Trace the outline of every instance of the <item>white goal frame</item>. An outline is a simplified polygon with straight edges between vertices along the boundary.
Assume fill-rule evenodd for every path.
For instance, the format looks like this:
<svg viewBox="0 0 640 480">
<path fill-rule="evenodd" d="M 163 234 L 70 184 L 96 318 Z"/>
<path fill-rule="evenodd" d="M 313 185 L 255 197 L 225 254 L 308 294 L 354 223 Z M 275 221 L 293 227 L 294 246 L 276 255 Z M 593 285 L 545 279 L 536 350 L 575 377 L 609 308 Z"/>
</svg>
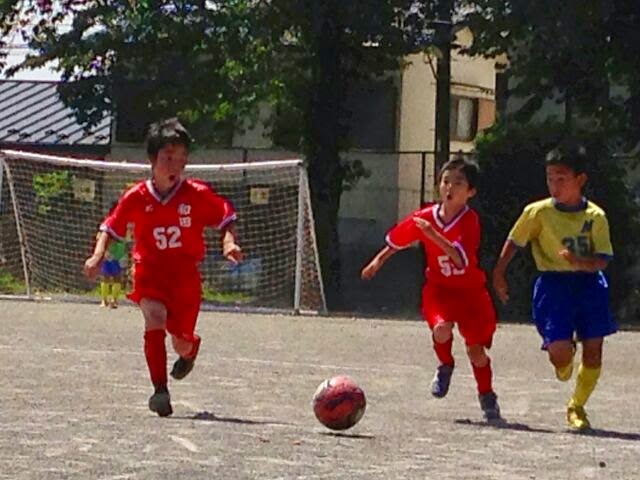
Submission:
<svg viewBox="0 0 640 480">
<path fill-rule="evenodd" d="M 299 159 L 290 160 L 256 161 L 241 163 L 205 164 L 188 164 L 185 169 L 186 176 L 193 172 L 251 172 L 282 168 L 297 168 L 297 210 L 295 250 L 295 275 L 291 309 L 251 306 L 213 306 L 203 303 L 202 307 L 206 310 L 220 310 L 274 312 L 285 312 L 297 314 L 323 314 L 327 312 L 325 295 L 322 280 L 309 189 L 307 172 L 303 161 Z M 1 294 L 0 298 L 26 298 L 30 299 L 59 298 L 61 295 L 50 295 L 45 292 L 38 292 L 33 288 L 29 266 L 28 245 L 18 196 L 16 190 L 16 182 L 9 161 L 14 160 L 71 168 L 75 167 L 88 168 L 96 171 L 111 172 L 139 172 L 143 174 L 150 174 L 150 163 L 113 162 L 88 159 L 80 159 L 15 150 L 0 150 L 0 211 L 2 211 L 2 197 L 3 182 L 8 185 L 10 202 L 12 203 L 26 291 L 25 295 Z M 302 298 L 305 248 L 307 253 L 311 250 L 313 267 L 317 276 L 320 304 L 312 307 L 303 304 Z M 61 300 L 84 301 L 72 295 L 64 295 Z M 305 226 L 308 237 L 305 237 Z"/>
</svg>

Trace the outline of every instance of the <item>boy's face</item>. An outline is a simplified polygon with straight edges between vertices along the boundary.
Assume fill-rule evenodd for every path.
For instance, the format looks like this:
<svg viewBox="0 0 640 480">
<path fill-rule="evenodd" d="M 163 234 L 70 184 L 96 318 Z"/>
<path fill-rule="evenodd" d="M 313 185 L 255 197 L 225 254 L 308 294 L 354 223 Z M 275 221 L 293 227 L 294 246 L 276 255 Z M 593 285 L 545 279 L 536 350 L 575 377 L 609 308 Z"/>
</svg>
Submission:
<svg viewBox="0 0 640 480">
<path fill-rule="evenodd" d="M 173 187 L 180 179 L 188 160 L 188 150 L 183 144 L 173 144 L 169 143 L 159 150 L 157 155 L 152 162 L 153 177 L 157 187 L 163 192 Z"/>
<path fill-rule="evenodd" d="M 476 189 L 469 186 L 468 180 L 462 170 L 459 168 L 444 171 L 441 177 L 439 187 L 440 198 L 445 205 L 455 208 L 461 207 L 467 203 L 469 199 L 475 195 Z"/>
<path fill-rule="evenodd" d="M 570 205 L 579 204 L 582 200 L 582 189 L 586 182 L 587 177 L 585 173 L 576 174 L 570 167 L 563 165 L 548 165 L 546 168 L 546 180 L 548 188 L 550 194 L 557 202 Z"/>
</svg>

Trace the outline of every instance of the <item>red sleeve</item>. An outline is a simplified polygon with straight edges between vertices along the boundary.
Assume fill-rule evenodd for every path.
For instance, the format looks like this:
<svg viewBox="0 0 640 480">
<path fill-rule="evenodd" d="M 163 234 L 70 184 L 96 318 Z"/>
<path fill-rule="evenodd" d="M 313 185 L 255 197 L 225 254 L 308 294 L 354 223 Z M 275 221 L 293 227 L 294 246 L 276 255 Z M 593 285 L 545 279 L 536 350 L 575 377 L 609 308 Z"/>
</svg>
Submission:
<svg viewBox="0 0 640 480">
<path fill-rule="evenodd" d="M 408 247 L 413 243 L 423 238 L 421 232 L 415 223 L 413 219 L 417 212 L 414 212 L 396 225 L 388 232 L 385 238 L 386 244 L 395 249 L 403 249 Z"/>
<path fill-rule="evenodd" d="M 469 258 L 476 258 L 478 250 L 480 246 L 481 236 L 481 228 L 478 215 L 474 211 L 470 211 L 465 217 L 461 225 L 460 237 L 453 242 L 454 246 L 458 249 L 463 259 L 465 266 L 469 266 Z"/>
<path fill-rule="evenodd" d="M 231 202 L 224 197 L 217 194 L 209 185 L 203 184 L 203 188 L 200 190 L 203 220 L 204 224 L 218 229 L 222 229 L 232 223 L 237 218 L 235 210 Z"/>
<path fill-rule="evenodd" d="M 127 232 L 127 225 L 133 222 L 133 215 L 138 198 L 133 187 L 122 196 L 115 207 L 109 213 L 101 225 L 99 230 L 106 232 L 112 237 L 119 240 L 124 240 Z"/>
</svg>

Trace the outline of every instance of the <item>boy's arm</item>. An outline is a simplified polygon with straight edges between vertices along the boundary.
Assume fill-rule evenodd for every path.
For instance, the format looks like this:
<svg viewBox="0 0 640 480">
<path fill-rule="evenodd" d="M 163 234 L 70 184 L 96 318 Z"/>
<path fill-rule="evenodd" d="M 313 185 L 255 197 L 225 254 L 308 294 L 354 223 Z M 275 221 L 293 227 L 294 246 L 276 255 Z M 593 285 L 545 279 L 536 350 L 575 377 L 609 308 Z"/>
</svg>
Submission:
<svg viewBox="0 0 640 480">
<path fill-rule="evenodd" d="M 381 249 L 366 266 L 362 269 L 361 274 L 361 278 L 364 280 L 368 280 L 372 278 L 380 269 L 385 262 L 398 251 L 387 245 Z"/>
<path fill-rule="evenodd" d="M 85 261 L 83 269 L 84 273 L 89 279 L 93 279 L 97 275 L 100 264 L 105 254 L 111 240 L 110 235 L 106 232 L 100 231 L 97 236 L 96 245 L 95 245 L 93 254 Z"/>
<path fill-rule="evenodd" d="M 441 234 L 435 230 L 429 221 L 419 217 L 414 217 L 414 221 L 419 229 L 445 252 L 457 268 L 461 269 L 465 267 L 465 262 L 458 248 Z"/>
<path fill-rule="evenodd" d="M 609 261 L 607 258 L 596 256 L 586 258 L 578 257 L 567 249 L 564 249 L 559 252 L 559 255 L 566 259 L 576 271 L 595 272 L 603 270 L 607 267 Z"/>
<path fill-rule="evenodd" d="M 222 250 L 223 256 L 233 263 L 236 264 L 241 262 L 243 258 L 243 253 L 240 246 L 237 244 L 235 231 L 232 224 L 222 230 L 221 238 Z"/>
<path fill-rule="evenodd" d="M 506 280 L 506 271 L 509 264 L 514 257 L 518 250 L 518 248 L 511 240 L 507 240 L 504 244 L 502 250 L 494 268 L 492 278 L 493 288 L 501 302 L 504 304 L 508 301 L 509 297 L 508 292 L 508 284 Z"/>
</svg>

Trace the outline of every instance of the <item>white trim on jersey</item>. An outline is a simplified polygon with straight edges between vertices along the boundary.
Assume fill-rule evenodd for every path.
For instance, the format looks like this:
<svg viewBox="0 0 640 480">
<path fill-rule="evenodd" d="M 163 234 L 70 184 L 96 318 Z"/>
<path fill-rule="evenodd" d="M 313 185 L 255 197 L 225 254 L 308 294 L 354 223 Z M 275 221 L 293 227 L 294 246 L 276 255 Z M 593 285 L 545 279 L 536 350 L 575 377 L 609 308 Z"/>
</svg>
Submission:
<svg viewBox="0 0 640 480">
<path fill-rule="evenodd" d="M 464 248 L 458 241 L 452 243 L 452 244 L 457 251 L 458 251 L 462 258 L 465 267 L 469 266 L 469 261 L 468 257 Z"/>
<path fill-rule="evenodd" d="M 219 230 L 225 227 L 232 222 L 237 220 L 237 216 L 235 212 L 222 220 L 219 225 L 215 227 L 215 228 Z"/>
<path fill-rule="evenodd" d="M 388 233 L 385 237 L 385 243 L 390 247 L 396 250 L 402 250 L 407 248 L 411 245 L 401 246 L 397 245 L 393 243 L 390 239 L 390 237 Z"/>
<path fill-rule="evenodd" d="M 436 204 L 433 209 L 433 216 L 437 225 L 445 232 L 449 230 L 461 219 L 464 214 L 470 210 L 469 206 L 465 205 L 457 215 L 448 223 L 444 223 L 441 218 L 439 214 L 441 204 Z"/>
<path fill-rule="evenodd" d="M 99 228 L 99 231 L 104 232 L 110 235 L 111 237 L 121 241 L 123 241 L 127 239 L 119 235 L 112 229 L 105 224 L 101 224 Z"/>
<path fill-rule="evenodd" d="M 165 205 L 174 197 L 178 190 L 185 180 L 181 178 L 176 184 L 164 197 L 158 192 L 153 183 L 152 179 L 148 179 L 145 183 L 147 188 L 150 193 L 157 201 L 163 205 Z"/>
</svg>

